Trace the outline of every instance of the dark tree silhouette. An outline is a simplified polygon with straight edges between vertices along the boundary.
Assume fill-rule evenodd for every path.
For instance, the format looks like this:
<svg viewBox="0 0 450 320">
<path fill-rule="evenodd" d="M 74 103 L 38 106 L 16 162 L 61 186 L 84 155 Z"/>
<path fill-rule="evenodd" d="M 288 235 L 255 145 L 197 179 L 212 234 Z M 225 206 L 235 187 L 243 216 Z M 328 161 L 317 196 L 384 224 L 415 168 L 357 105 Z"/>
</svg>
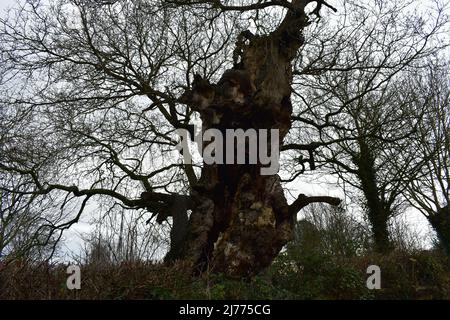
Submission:
<svg viewBox="0 0 450 320">
<path fill-rule="evenodd" d="M 338 124 L 343 110 L 367 92 L 377 90 L 378 75 L 390 70 L 393 75 L 410 60 L 427 52 L 429 41 L 444 24 L 438 13 L 432 28 L 420 18 L 406 17 L 393 42 L 381 44 L 375 58 L 367 54 L 378 43 L 392 36 L 381 20 L 382 31 L 361 29 L 365 22 L 371 21 L 373 12 L 356 5 L 352 7 L 361 19 L 349 19 L 350 25 L 327 25 L 325 17 L 339 10 L 323 0 L 223 1 L 213 0 L 175 1 L 126 0 L 104 1 L 61 0 L 44 3 L 29 1 L 0 21 L 2 146 L 0 169 L 12 178 L 27 177 L 34 187 L 25 193 L 37 196 L 49 196 L 60 208 L 59 219 L 48 219 L 44 224 L 49 233 L 62 232 L 77 222 L 90 203 L 112 199 L 126 209 L 141 210 L 160 223 L 172 218 L 171 247 L 166 260 L 183 259 L 199 272 L 210 269 L 238 277 L 254 275 L 270 264 L 284 246 L 292 239 L 296 214 L 307 205 L 318 202 L 339 205 L 340 198 L 300 194 L 289 206 L 284 190 L 285 186 L 279 174 L 261 175 L 262 164 L 209 164 L 200 160 L 192 164 L 182 161 L 189 157 L 186 150 L 179 154 L 177 129 L 192 130 L 192 124 L 202 122 L 202 130 L 215 129 L 223 133 L 228 129 L 277 129 L 282 152 L 295 156 L 285 163 L 292 166 L 292 181 L 305 172 L 305 163 L 315 170 L 314 152 L 342 141 L 359 141 L 361 148 L 367 140 L 359 134 L 350 136 L 322 135 L 323 130 L 345 128 L 346 122 Z M 366 90 L 341 100 L 343 92 L 337 86 L 328 93 L 338 93 L 337 105 L 321 102 L 314 108 L 302 99 L 305 78 L 341 74 L 345 77 L 359 70 L 370 70 L 361 76 L 367 85 Z M 364 52 L 346 50 L 351 29 L 360 35 L 354 46 L 372 43 Z M 347 3 L 342 3 L 342 21 L 347 21 Z M 393 55 L 395 59 L 382 58 L 398 47 L 404 48 Z M 399 8 L 386 6 L 392 14 Z M 372 64 L 359 65 L 361 59 Z"/>
<path fill-rule="evenodd" d="M 449 197 L 450 169 L 450 128 L 449 124 L 450 118 L 450 94 L 448 64 L 442 56 L 430 58 L 424 68 L 419 69 L 408 81 L 409 90 L 413 92 L 416 98 L 414 104 L 416 110 L 423 110 L 422 114 L 417 117 L 417 129 L 407 142 L 401 152 L 409 155 L 412 160 L 408 163 L 409 171 L 413 173 L 403 183 L 403 194 L 413 207 L 417 209 L 425 216 L 432 226 L 443 249 L 450 257 L 450 220 Z M 398 170 L 403 170 L 398 160 L 393 166 Z"/>
</svg>

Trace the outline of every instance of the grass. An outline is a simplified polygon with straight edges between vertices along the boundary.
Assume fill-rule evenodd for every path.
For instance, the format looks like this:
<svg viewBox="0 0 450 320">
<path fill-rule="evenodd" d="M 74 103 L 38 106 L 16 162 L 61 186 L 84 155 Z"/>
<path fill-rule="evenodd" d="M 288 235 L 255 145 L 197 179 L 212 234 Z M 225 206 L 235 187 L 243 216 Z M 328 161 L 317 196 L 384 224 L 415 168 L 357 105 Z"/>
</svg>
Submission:
<svg viewBox="0 0 450 320">
<path fill-rule="evenodd" d="M 88 264 L 81 266 L 81 290 L 69 291 L 66 286 L 67 275 L 66 271 L 67 265 L 33 264 L 15 263 L 0 272 L 0 299 L 450 299 L 450 261 L 438 251 L 427 251 L 409 252 L 395 251 L 388 255 L 367 254 L 350 258 L 346 258 L 309 251 L 300 256 L 292 254 L 289 250 L 279 256 L 272 266 L 262 274 L 250 280 L 231 280 L 220 274 L 206 273 L 199 277 L 190 276 L 185 265 L 178 263 L 170 266 L 145 262 L 125 263 L 101 266 Z M 366 288 L 367 267 L 372 264 L 379 265 L 381 269 L 382 290 L 370 290 Z"/>
</svg>

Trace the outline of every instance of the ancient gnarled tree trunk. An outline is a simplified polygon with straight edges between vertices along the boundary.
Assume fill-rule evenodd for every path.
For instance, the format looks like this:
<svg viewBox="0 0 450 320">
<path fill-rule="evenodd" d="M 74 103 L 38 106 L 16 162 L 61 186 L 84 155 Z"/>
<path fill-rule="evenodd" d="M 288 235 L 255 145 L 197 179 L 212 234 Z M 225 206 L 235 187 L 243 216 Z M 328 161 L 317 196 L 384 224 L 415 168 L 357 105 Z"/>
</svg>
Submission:
<svg viewBox="0 0 450 320">
<path fill-rule="evenodd" d="M 270 264 L 287 242 L 293 238 L 294 217 L 298 210 L 311 202 L 323 201 L 320 197 L 313 198 L 301 197 L 292 205 L 288 206 L 278 175 L 261 175 L 261 164 L 215 164 L 209 165 L 205 163 L 201 172 L 201 177 L 196 185 L 192 187 L 190 201 L 191 214 L 182 247 L 176 249 L 178 258 L 189 261 L 201 271 L 207 268 L 230 275 L 238 277 L 254 275 Z M 278 129 L 280 146 L 290 128 L 292 107 L 290 101 L 292 77 L 292 62 L 304 41 L 302 31 L 309 22 L 304 12 L 304 7 L 308 1 L 291 1 L 292 7 L 279 27 L 270 34 L 255 36 L 248 32 L 242 33 L 237 41 L 234 68 L 226 71 L 218 83 L 212 84 L 197 75 L 191 90 L 187 90 L 180 100 L 199 112 L 203 122 L 203 131 L 213 128 L 225 134 L 225 129 Z M 338 200 L 332 198 L 331 203 L 337 204 Z M 173 249 L 169 255 L 173 256 Z"/>
<path fill-rule="evenodd" d="M 259 165 L 205 165 L 198 188 L 192 191 L 193 207 L 188 232 L 183 250 L 182 257 L 201 267 L 208 265 L 217 271 L 221 271 L 232 276 L 245 276 L 254 274 L 270 264 L 285 244 L 293 237 L 293 216 L 290 212 L 277 175 L 265 176 L 260 174 Z M 220 130 L 241 128 L 270 129 L 278 129 L 281 142 L 291 126 L 290 116 L 292 109 L 290 101 L 292 75 L 291 62 L 303 42 L 302 29 L 307 21 L 301 7 L 299 15 L 290 12 L 278 30 L 267 36 L 252 36 L 243 34 L 238 44 L 241 61 L 233 68 L 245 74 L 250 80 L 254 90 L 243 92 L 247 95 L 239 102 L 231 101 L 222 88 L 216 87 L 214 96 L 206 108 L 198 108 L 203 120 L 203 130 L 216 127 Z M 215 120 L 210 115 L 213 108 Z M 225 85 L 227 78 L 218 85 Z"/>
</svg>

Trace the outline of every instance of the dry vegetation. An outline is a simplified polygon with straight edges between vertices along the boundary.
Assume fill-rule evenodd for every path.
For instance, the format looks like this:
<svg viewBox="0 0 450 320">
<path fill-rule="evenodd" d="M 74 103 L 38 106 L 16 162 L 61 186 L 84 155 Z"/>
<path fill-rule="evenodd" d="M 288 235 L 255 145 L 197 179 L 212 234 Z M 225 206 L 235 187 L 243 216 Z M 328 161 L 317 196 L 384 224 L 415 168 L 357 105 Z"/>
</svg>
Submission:
<svg viewBox="0 0 450 320">
<path fill-rule="evenodd" d="M 81 290 L 69 291 L 66 286 L 67 275 L 66 271 L 67 265 L 60 264 L 15 262 L 0 272 L 0 299 L 450 299 L 450 262 L 441 249 L 397 249 L 387 254 L 380 254 L 370 251 L 370 237 L 360 236 L 364 228 L 342 212 L 329 210 L 320 211 L 320 207 L 309 211 L 314 214 L 296 224 L 296 240 L 287 247 L 267 270 L 252 279 L 231 279 L 223 275 L 206 272 L 200 276 L 191 276 L 186 265 L 180 262 L 169 265 L 141 261 L 114 263 L 107 259 L 96 260 L 89 257 L 81 268 Z M 370 290 L 366 288 L 367 270 L 368 265 L 377 265 L 381 267 L 382 290 Z"/>
</svg>

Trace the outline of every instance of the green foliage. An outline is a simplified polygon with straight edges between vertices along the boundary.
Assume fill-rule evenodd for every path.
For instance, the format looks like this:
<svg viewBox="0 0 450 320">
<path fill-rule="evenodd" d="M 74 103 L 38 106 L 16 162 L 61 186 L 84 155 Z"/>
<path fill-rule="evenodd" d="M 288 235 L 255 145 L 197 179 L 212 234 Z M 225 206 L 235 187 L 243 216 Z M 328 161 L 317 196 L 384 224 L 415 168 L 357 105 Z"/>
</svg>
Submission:
<svg viewBox="0 0 450 320">
<path fill-rule="evenodd" d="M 303 299 L 366 299 L 371 297 L 371 293 L 365 286 L 366 277 L 363 271 L 357 268 L 351 261 L 336 257 L 324 254 L 318 251 L 308 252 L 301 256 L 297 253 L 293 258 L 287 251 L 278 258 L 271 269 L 275 285 L 285 288 L 294 293 L 296 298 Z"/>
<path fill-rule="evenodd" d="M 212 274 L 208 276 L 207 287 L 208 299 L 243 299 L 247 300 L 264 299 L 290 299 L 295 298 L 295 295 L 287 290 L 273 285 L 270 277 L 266 274 L 260 275 L 251 279 L 245 279 L 239 280 L 226 278 L 223 274 Z"/>
<path fill-rule="evenodd" d="M 374 264 L 379 265 L 382 271 L 382 290 L 376 292 L 376 298 L 389 299 L 450 299 L 450 260 L 440 251 L 431 250 L 429 251 L 423 251 L 409 252 L 397 251 L 385 256 L 379 255 L 373 255 L 371 258 Z"/>
<path fill-rule="evenodd" d="M 443 252 L 437 249 L 429 250 L 408 249 L 402 246 L 388 254 L 383 255 L 371 252 L 369 240 L 364 234 L 365 229 L 355 221 L 348 218 L 343 211 L 328 211 L 319 210 L 305 220 L 298 221 L 294 239 L 265 272 L 251 279 L 231 279 L 222 274 L 206 272 L 199 276 L 194 276 L 188 271 L 189 267 L 180 262 L 167 265 L 136 261 L 117 264 L 111 263 L 99 264 L 97 260 L 89 260 L 81 267 L 82 289 L 78 292 L 71 292 L 66 287 L 66 266 L 58 265 L 15 263 L 0 272 L 0 299 L 182 299 L 443 299 L 450 299 L 450 262 Z M 367 276 L 367 267 L 374 264 L 381 268 L 381 290 L 369 290 L 366 286 Z M 400 238 L 405 238 L 404 234 L 398 234 Z"/>
<path fill-rule="evenodd" d="M 166 265 L 137 262 L 130 264 L 111 265 L 101 269 L 88 265 L 82 266 L 82 289 L 76 293 L 66 289 L 66 266 L 60 265 L 12 265 L 0 272 L 0 299 L 184 299 L 347 299 L 450 299 L 450 261 L 438 251 L 425 251 L 411 252 L 395 251 L 386 256 L 370 253 L 348 258 L 326 254 L 318 250 L 303 251 L 285 250 L 265 272 L 251 279 L 230 279 L 221 274 L 206 273 L 199 277 L 191 276 L 182 264 Z M 381 269 L 382 290 L 370 290 L 366 289 L 367 267 L 372 264 L 379 265 Z"/>
</svg>

